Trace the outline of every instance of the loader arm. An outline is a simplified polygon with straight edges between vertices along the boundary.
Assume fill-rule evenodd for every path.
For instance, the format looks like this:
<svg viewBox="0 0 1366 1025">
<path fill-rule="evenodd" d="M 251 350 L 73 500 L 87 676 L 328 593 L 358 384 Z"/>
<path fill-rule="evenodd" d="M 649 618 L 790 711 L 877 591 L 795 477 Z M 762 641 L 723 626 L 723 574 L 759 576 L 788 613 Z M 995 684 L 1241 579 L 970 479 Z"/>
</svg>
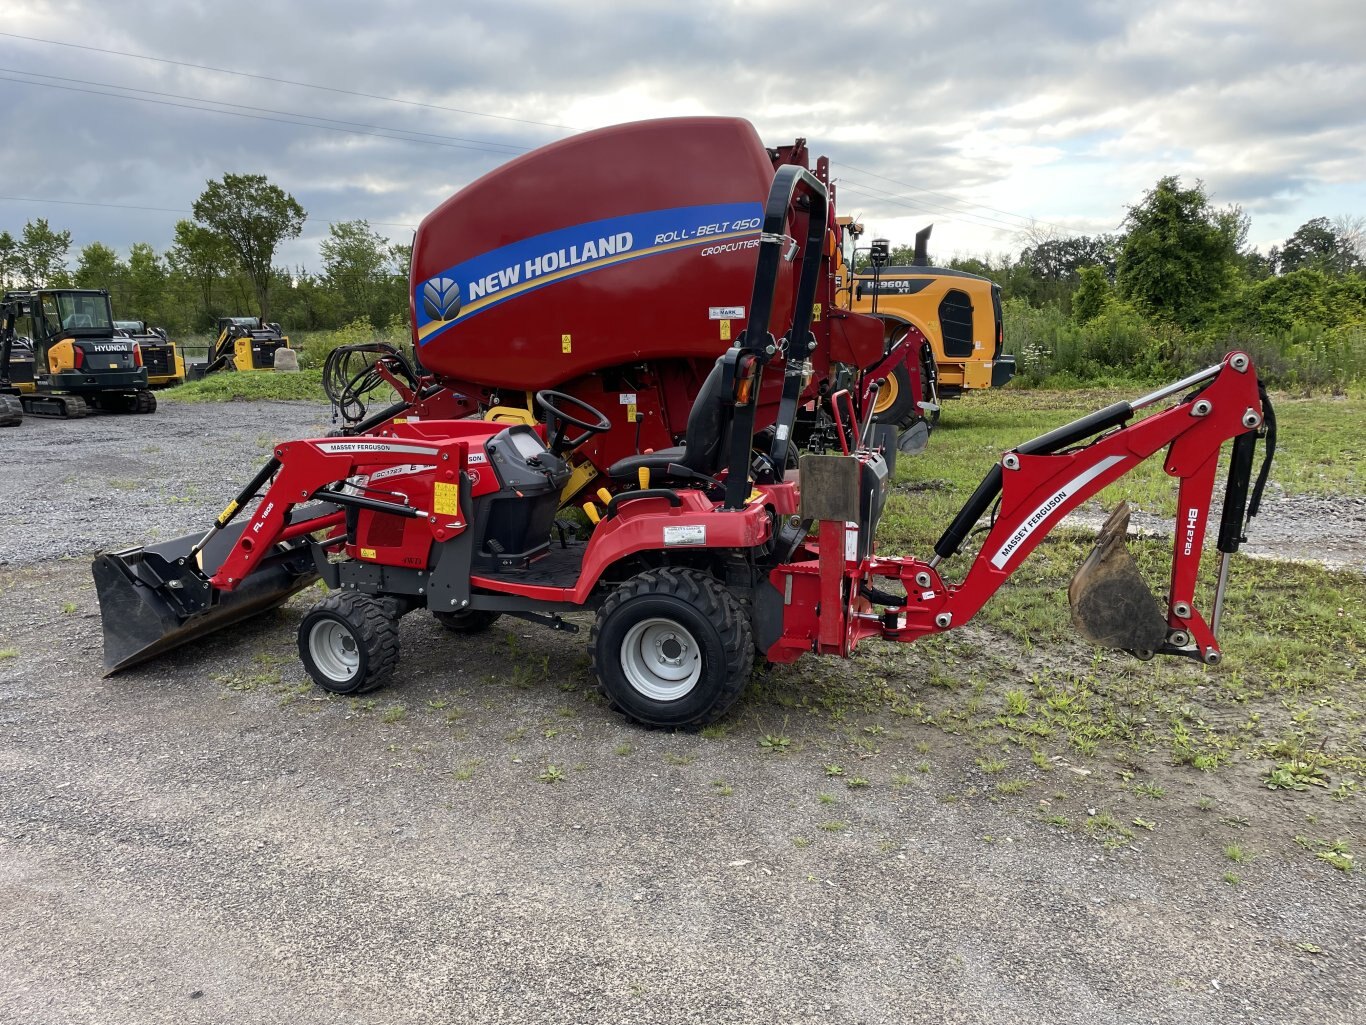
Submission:
<svg viewBox="0 0 1366 1025">
<path fill-rule="evenodd" d="M 335 506 L 385 511 L 402 517 L 427 519 L 435 540 L 443 540 L 467 527 L 461 514 L 437 516 L 434 510 L 420 508 L 403 501 L 376 499 L 344 485 L 364 467 L 371 470 L 408 465 L 449 467 L 442 472 L 446 488 L 457 489 L 460 474 L 467 469 L 469 440 L 463 438 L 427 441 L 403 439 L 338 438 L 292 441 L 278 446 L 267 470 L 275 468 L 269 486 L 243 530 L 239 539 L 209 582 L 215 589 L 230 591 L 247 578 L 278 543 L 337 523 L 331 516 L 291 523 L 290 514 L 293 508 L 318 499 Z M 227 524 L 239 503 L 235 501 L 215 525 L 216 530 Z"/>
</svg>

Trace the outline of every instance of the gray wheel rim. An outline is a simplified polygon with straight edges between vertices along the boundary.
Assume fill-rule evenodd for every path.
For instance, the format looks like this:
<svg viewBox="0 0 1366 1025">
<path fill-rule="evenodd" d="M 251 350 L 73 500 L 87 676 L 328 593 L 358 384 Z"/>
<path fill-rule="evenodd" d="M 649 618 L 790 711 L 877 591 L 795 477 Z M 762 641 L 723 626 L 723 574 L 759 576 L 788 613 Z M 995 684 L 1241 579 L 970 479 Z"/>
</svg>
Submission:
<svg viewBox="0 0 1366 1025">
<path fill-rule="evenodd" d="M 640 694 L 657 701 L 672 701 L 680 699 L 692 691 L 700 678 L 702 669 L 701 647 L 690 631 L 675 620 L 655 616 L 631 627 L 623 640 L 620 655 L 621 666 L 628 683 Z"/>
<path fill-rule="evenodd" d="M 360 665 L 359 645 L 352 631 L 343 624 L 334 620 L 321 620 L 313 625 L 308 640 L 310 654 L 316 667 L 331 680 L 340 683 L 348 682 L 356 676 Z"/>
</svg>

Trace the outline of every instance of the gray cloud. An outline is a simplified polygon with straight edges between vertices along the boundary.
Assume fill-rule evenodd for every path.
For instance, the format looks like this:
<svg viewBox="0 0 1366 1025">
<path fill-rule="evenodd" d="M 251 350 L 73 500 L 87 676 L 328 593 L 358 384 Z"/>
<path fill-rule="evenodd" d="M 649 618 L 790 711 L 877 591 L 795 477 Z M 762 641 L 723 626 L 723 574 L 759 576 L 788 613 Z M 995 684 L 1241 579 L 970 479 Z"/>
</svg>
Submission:
<svg viewBox="0 0 1366 1025">
<path fill-rule="evenodd" d="M 1007 249 L 1025 216 L 1087 230 L 1110 230 L 1159 175 L 1203 177 L 1220 202 L 1238 202 L 1254 214 L 1254 238 L 1281 238 L 1305 219 L 1366 208 L 1362 41 L 1366 36 L 1366 8 L 1338 3 L 1078 2 L 1031 6 L 1003 0 L 938 5 L 723 2 L 668 4 L 520 0 L 454 9 L 425 2 L 298 4 L 168 4 L 153 15 L 87 0 L 31 5 L 0 29 L 573 128 L 681 111 L 748 116 L 772 145 L 807 135 L 815 152 L 829 153 L 846 185 L 843 198 L 871 222 L 937 220 L 936 239 L 946 249 Z M 155 104 L 69 91 L 102 88 L 48 79 L 46 87 L 0 80 L 11 140 L 34 140 L 0 151 L 0 194 L 187 210 L 207 179 L 229 171 L 263 172 L 297 196 L 311 214 L 304 238 L 281 254 L 282 262 L 313 264 L 327 220 L 366 217 L 396 239 L 447 195 L 514 153 L 564 136 L 563 130 L 0 37 L 0 67 L 426 133 L 425 144 L 181 108 L 192 101 L 143 94 Z M 168 244 L 176 213 L 0 202 L 0 226 L 14 230 L 35 214 L 72 229 L 78 242 Z"/>
</svg>

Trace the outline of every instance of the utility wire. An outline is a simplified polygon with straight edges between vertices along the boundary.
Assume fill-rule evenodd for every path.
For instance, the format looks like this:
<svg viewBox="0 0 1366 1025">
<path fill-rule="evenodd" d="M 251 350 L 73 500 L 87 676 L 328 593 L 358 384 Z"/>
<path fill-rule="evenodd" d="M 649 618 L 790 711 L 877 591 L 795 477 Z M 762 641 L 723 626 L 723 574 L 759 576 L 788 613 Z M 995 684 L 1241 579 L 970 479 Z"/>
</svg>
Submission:
<svg viewBox="0 0 1366 1025">
<path fill-rule="evenodd" d="M 496 151 L 468 145 L 384 134 L 385 133 L 309 122 L 195 105 L 148 97 L 128 95 L 48 82 L 40 82 L 0 75 L 0 80 L 26 85 L 159 105 L 256 120 L 372 137 L 391 140 L 505 156 L 512 155 L 504 151 Z"/>
<path fill-rule="evenodd" d="M 50 80 L 171 98 L 296 118 L 305 118 L 343 126 L 416 136 L 482 146 L 498 147 L 511 152 L 507 155 L 519 154 L 527 151 L 527 147 L 491 141 L 444 135 L 388 126 L 347 121 L 301 112 L 258 107 L 209 98 L 127 86 L 110 83 L 43 74 L 25 70 L 0 67 L 0 72 Z"/>
<path fill-rule="evenodd" d="M 31 42 L 147 61 L 251 79 L 429 109 L 550 128 L 568 132 L 578 132 L 576 128 L 559 124 L 446 106 L 330 86 L 251 73 L 233 69 L 227 69 L 126 51 L 30 36 L 11 32 L 0 31 L 0 36 Z M 468 143 L 500 147 L 517 152 L 525 152 L 525 148 L 519 148 L 489 140 L 471 140 L 450 136 L 442 136 L 408 130 L 369 125 L 286 111 L 274 111 L 220 101 L 100 83 L 86 82 L 76 79 L 62 79 L 57 76 L 45 76 L 30 72 L 18 73 L 92 85 L 103 85 L 112 88 L 196 101 L 284 115 L 332 122 L 339 125 L 349 125 L 359 128 L 369 128 Z M 1023 231 L 1033 224 L 1040 224 L 1054 228 L 1068 235 L 1077 235 L 1075 231 L 1057 223 L 961 199 L 952 195 L 909 183 L 848 164 L 843 164 L 849 171 L 885 181 L 904 188 L 938 197 L 942 200 L 964 207 L 969 211 L 983 210 L 1024 221 L 1024 225 L 1010 225 L 1010 230 Z M 1000 220 L 983 215 L 975 215 L 1001 226 Z M 965 217 L 964 211 L 944 211 L 939 211 Z M 883 192 L 889 197 L 894 194 Z M 926 209 L 936 209 L 927 205 Z"/>
<path fill-rule="evenodd" d="M 1023 226 L 980 215 L 939 207 L 916 200 L 907 198 L 849 178 L 839 178 L 836 184 L 842 188 L 850 188 L 873 199 L 892 203 L 918 213 L 945 217 L 962 221 L 984 227 L 1018 233 L 1023 230 Z"/>
<path fill-rule="evenodd" d="M 81 201 L 0 195 L 0 201 L 21 202 L 40 204 L 68 205 L 156 212 L 166 212 L 193 216 L 193 210 L 126 204 L 121 204 L 87 201 Z M 384 226 L 416 231 L 416 225 L 405 223 L 380 221 L 361 218 L 371 225 Z M 312 214 L 313 219 L 335 223 L 341 220 L 353 220 L 357 218 L 337 219 L 320 214 Z"/>
<path fill-rule="evenodd" d="M 859 168 L 846 163 L 839 166 L 853 172 L 875 178 L 915 191 L 939 197 L 945 200 L 975 209 L 979 209 L 1001 214 L 1027 222 L 1046 225 L 1071 234 L 1076 233 L 1060 224 L 969 201 L 960 199 L 949 194 L 926 188 L 885 176 L 869 170 Z"/>
<path fill-rule="evenodd" d="M 579 129 L 558 124 L 464 109 L 317 84 L 262 75 L 231 69 L 226 69 L 125 51 L 29 36 L 11 32 L 0 31 L 0 36 L 27 41 L 155 62 L 175 66 L 335 93 L 430 109 L 551 128 L 576 133 Z"/>
</svg>

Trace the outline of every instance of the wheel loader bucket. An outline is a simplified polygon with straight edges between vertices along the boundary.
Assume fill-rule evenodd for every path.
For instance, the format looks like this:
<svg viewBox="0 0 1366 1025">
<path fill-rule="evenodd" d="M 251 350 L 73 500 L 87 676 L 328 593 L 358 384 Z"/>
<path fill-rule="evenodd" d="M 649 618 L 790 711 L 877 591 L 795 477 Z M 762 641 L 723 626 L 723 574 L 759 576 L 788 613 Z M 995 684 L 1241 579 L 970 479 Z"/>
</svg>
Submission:
<svg viewBox="0 0 1366 1025">
<path fill-rule="evenodd" d="M 278 606 L 318 577 L 307 541 L 300 539 L 282 544 L 231 592 L 213 588 L 208 582 L 240 535 L 242 526 L 221 531 L 202 551 L 202 569 L 183 563 L 201 535 L 188 535 L 171 541 L 99 555 L 92 567 L 102 617 L 106 676 Z"/>
<path fill-rule="evenodd" d="M 1157 601 L 1135 565 L 1126 545 L 1130 513 L 1127 502 L 1121 502 L 1109 516 L 1099 532 L 1095 546 L 1074 574 L 1068 590 L 1073 622 L 1079 633 L 1091 643 L 1149 655 L 1166 643 L 1167 627 Z"/>
</svg>

